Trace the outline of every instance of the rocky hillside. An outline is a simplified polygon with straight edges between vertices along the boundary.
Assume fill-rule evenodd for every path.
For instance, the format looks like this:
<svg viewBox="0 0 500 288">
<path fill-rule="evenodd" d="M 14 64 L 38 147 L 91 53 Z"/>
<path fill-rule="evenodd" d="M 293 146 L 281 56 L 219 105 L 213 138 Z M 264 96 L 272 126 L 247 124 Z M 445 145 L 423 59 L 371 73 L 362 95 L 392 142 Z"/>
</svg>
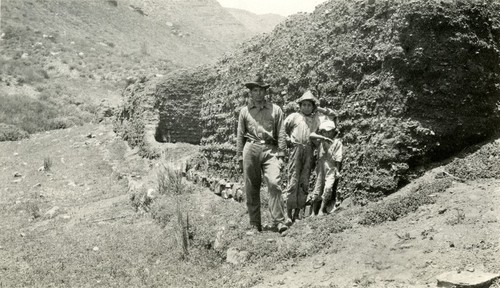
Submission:
<svg viewBox="0 0 500 288">
<path fill-rule="evenodd" d="M 1 4 L 0 44 L 2 51 L 0 58 L 0 101 L 9 104 L 0 108 L 0 141 L 20 139 L 34 132 L 66 127 L 91 121 L 96 111 L 107 110 L 121 102 L 120 94 L 124 87 L 138 80 L 145 75 L 161 76 L 179 68 L 209 63 L 244 40 L 261 31 L 251 31 L 235 18 L 216 1 L 180 1 L 176 0 L 162 1 L 157 0 L 141 1 L 132 0 L 52 1 L 24 1 L 4 0 Z M 49 119 L 41 119 L 42 126 L 35 120 L 23 115 L 32 113 L 23 108 L 37 106 L 49 111 L 41 113 Z"/>
<path fill-rule="evenodd" d="M 204 78 L 203 106 L 199 123 L 203 126 L 201 143 L 212 169 L 228 178 L 234 177 L 235 133 L 236 115 L 243 104 L 246 91 L 241 83 L 260 72 L 272 85 L 270 97 L 288 113 L 295 107 L 289 104 L 307 89 L 312 89 L 338 113 L 345 150 L 343 193 L 361 204 L 393 192 L 423 172 L 429 164 L 446 158 L 473 144 L 489 138 L 500 129 L 500 115 L 498 105 L 500 98 L 500 3 L 424 1 L 420 2 L 392 1 L 388 2 L 364 1 L 353 3 L 342 1 L 330 1 L 320 6 L 311 14 L 301 14 L 290 17 L 272 32 L 244 44 L 242 48 L 223 58 L 213 67 L 201 74 Z"/>
<path fill-rule="evenodd" d="M 240 22 L 249 30 L 255 33 L 270 32 L 282 21 L 284 21 L 285 17 L 275 14 L 266 14 L 258 15 L 254 13 L 245 10 L 233 8 L 225 8 L 229 13 Z"/>
<path fill-rule="evenodd" d="M 183 66 L 194 66 L 210 62 L 245 39 L 251 37 L 255 32 L 250 31 L 233 17 L 215 1 L 141 1 L 125 0 L 73 1 L 8 1 L 2 1 L 2 40 L 4 64 L 21 62 L 25 66 L 29 66 L 42 78 L 47 74 L 51 76 L 79 77 L 114 82 L 121 81 L 130 76 L 152 73 L 164 73 Z M 2 69 L 3 78 L 19 78 L 15 70 Z"/>
</svg>

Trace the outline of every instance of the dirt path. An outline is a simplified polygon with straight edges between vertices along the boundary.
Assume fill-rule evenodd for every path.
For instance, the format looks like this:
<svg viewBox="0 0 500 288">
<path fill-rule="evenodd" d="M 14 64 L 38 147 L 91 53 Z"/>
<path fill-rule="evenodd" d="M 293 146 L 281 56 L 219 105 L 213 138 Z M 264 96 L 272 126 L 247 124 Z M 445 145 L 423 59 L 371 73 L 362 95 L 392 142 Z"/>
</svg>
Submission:
<svg viewBox="0 0 500 288">
<path fill-rule="evenodd" d="M 437 275 L 449 271 L 464 271 L 461 273 L 472 273 L 480 271 L 498 273 L 500 269 L 500 179 L 489 179 L 464 183 L 455 182 L 446 192 L 436 196 L 436 203 L 420 207 L 416 212 L 396 221 L 370 227 L 358 226 L 337 235 L 331 244 L 331 248 L 322 255 L 312 255 L 290 268 L 285 273 L 278 275 L 274 273 L 264 276 L 265 281 L 257 287 L 333 287 L 435 287 Z M 430 178 L 424 178 L 419 181 L 426 181 Z"/>
</svg>

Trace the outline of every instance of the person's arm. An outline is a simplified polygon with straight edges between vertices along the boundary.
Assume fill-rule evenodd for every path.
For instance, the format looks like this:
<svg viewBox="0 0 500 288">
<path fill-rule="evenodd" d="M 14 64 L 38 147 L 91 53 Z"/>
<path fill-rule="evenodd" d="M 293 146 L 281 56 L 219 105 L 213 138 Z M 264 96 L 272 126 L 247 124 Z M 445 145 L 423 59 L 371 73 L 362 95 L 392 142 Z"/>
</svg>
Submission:
<svg viewBox="0 0 500 288">
<path fill-rule="evenodd" d="M 336 115 L 335 111 L 332 109 L 324 107 L 317 107 L 318 112 L 319 112 L 327 116 L 331 116 L 335 117 Z"/>
<path fill-rule="evenodd" d="M 286 141 L 286 145 L 288 148 L 291 142 L 291 134 L 293 127 L 292 128 L 293 124 L 294 114 L 291 114 L 285 118 L 284 123 L 282 129 L 284 129 L 284 132 Z M 284 133 L 279 133 L 282 134 Z"/>
<path fill-rule="evenodd" d="M 343 155 L 343 146 L 340 140 L 339 139 L 335 139 L 333 143 L 330 147 L 330 151 L 329 151 L 333 161 L 334 161 L 335 177 L 336 179 L 341 178 L 340 169 L 340 167 Z"/>
<path fill-rule="evenodd" d="M 275 129 L 277 136 L 278 139 L 276 139 L 278 143 L 278 152 L 277 156 L 279 157 L 283 157 L 285 156 L 286 144 L 286 135 L 285 130 L 283 126 L 284 118 L 284 114 L 281 109 L 277 105 L 276 107 L 276 111 L 277 109 L 275 124 L 276 124 Z"/>
<path fill-rule="evenodd" d="M 310 134 L 310 139 L 313 140 L 325 140 L 331 142 L 333 142 L 333 140 L 329 138 L 319 134 L 316 132 L 314 132 Z"/>
<path fill-rule="evenodd" d="M 245 113 L 246 109 L 242 108 L 240 111 L 239 115 L 237 131 L 237 155 L 238 161 L 242 160 L 243 148 L 245 144 L 245 140 L 246 140 L 244 136 L 246 133 Z"/>
</svg>

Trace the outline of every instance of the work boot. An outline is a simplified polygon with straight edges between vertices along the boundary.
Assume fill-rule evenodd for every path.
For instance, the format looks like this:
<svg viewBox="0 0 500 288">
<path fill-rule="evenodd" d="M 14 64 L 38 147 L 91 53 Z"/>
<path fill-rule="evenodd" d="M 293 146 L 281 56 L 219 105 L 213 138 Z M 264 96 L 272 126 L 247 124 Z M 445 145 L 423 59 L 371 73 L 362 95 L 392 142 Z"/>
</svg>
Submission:
<svg viewBox="0 0 500 288">
<path fill-rule="evenodd" d="M 302 209 L 296 208 L 293 215 L 293 222 L 295 222 L 297 220 L 301 220 L 300 214 L 301 210 Z"/>
<path fill-rule="evenodd" d="M 251 224 L 249 228 L 247 230 L 245 234 L 248 236 L 252 236 L 258 233 L 262 232 L 262 227 L 261 225 L 257 225 Z"/>
<path fill-rule="evenodd" d="M 282 223 L 278 223 L 277 228 L 277 229 L 280 234 L 286 231 L 287 229 L 288 231 L 288 226 Z"/>
<path fill-rule="evenodd" d="M 293 209 L 287 209 L 287 215 L 286 219 L 287 218 L 285 222 L 285 225 L 290 226 L 293 224 Z"/>
</svg>

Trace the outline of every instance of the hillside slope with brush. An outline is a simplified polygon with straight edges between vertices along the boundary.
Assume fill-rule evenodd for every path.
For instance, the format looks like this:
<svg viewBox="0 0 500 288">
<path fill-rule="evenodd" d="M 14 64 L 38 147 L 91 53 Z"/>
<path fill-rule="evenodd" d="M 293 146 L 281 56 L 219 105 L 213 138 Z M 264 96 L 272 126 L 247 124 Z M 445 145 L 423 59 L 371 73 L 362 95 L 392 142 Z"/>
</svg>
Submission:
<svg viewBox="0 0 500 288">
<path fill-rule="evenodd" d="M 272 31 L 280 22 L 284 21 L 285 17 L 275 14 L 265 14 L 259 15 L 242 9 L 230 8 L 226 8 L 227 11 L 240 22 L 248 29 L 256 33 L 267 33 Z"/>
<path fill-rule="evenodd" d="M 67 127 L 88 122 L 102 120 L 102 115 L 110 112 L 110 107 L 115 107 L 121 102 L 120 94 L 124 87 L 148 75 L 161 76 L 176 69 L 214 62 L 216 58 L 256 33 L 264 31 L 250 31 L 215 1 L 152 1 L 116 0 L 68 1 L 20 1 L 6 0 L 1 3 L 0 45 L 3 49 L 0 58 L 0 93 L 4 104 L 0 109 L 0 141 L 20 139 L 34 132 Z M 21 115 L 32 115 L 31 111 L 25 111 L 27 106 L 41 107 L 41 123 Z"/>
</svg>

